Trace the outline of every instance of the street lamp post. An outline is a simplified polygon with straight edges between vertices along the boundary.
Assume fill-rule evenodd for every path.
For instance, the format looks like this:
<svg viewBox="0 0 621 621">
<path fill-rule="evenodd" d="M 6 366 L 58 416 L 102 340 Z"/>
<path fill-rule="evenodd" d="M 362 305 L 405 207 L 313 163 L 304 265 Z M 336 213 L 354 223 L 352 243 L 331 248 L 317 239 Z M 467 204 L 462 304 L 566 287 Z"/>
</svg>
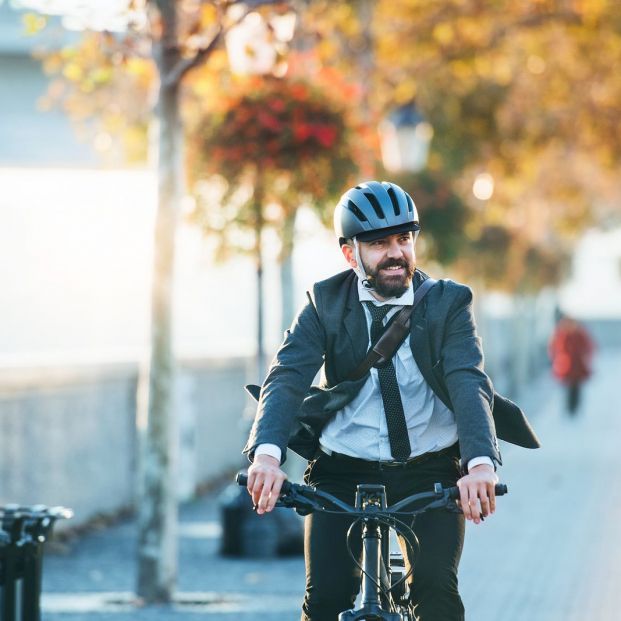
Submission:
<svg viewBox="0 0 621 621">
<path fill-rule="evenodd" d="M 416 173 L 424 169 L 427 163 L 430 143 L 433 136 L 433 128 L 423 117 L 413 102 L 397 107 L 379 126 L 382 158 L 385 169 L 391 173 L 407 172 Z"/>
</svg>

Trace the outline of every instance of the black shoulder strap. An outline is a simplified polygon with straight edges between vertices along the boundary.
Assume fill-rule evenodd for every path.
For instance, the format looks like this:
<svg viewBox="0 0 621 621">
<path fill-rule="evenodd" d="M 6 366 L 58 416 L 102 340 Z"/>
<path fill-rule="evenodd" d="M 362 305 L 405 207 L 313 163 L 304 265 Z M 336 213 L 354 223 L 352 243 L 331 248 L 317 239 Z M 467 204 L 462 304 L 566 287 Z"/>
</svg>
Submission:
<svg viewBox="0 0 621 621">
<path fill-rule="evenodd" d="M 431 288 L 437 281 L 431 278 L 427 278 L 418 287 L 414 293 L 413 302 L 411 306 L 405 306 L 395 317 L 358 367 L 349 375 L 348 380 L 356 380 L 362 378 L 374 365 L 381 364 L 391 359 L 409 332 L 410 330 L 410 318 L 411 314 Z"/>
<path fill-rule="evenodd" d="M 369 371 L 372 366 L 390 359 L 406 337 L 410 330 L 410 317 L 412 313 L 437 280 L 428 277 L 418 287 L 414 293 L 412 306 L 405 306 L 395 317 L 361 363 L 347 379 L 352 380 L 360 379 Z M 261 387 L 250 383 L 244 387 L 249 395 L 257 401 L 259 400 Z"/>
</svg>

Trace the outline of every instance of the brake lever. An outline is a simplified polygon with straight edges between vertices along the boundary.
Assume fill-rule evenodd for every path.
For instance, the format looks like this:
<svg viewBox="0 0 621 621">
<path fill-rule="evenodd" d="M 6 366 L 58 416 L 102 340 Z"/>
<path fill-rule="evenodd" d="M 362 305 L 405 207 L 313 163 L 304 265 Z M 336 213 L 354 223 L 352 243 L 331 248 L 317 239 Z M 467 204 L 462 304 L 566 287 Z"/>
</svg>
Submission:
<svg viewBox="0 0 621 621">
<path fill-rule="evenodd" d="M 280 507 L 293 508 L 299 515 L 304 516 L 313 512 L 313 511 L 319 507 L 311 500 L 298 493 L 293 490 L 285 494 L 281 495 L 275 506 Z"/>
<path fill-rule="evenodd" d="M 450 497 L 447 491 L 444 491 L 443 495 L 440 501 L 441 505 L 440 506 L 450 512 L 458 514 L 464 513 L 460 507 L 457 502 L 457 500 Z"/>
</svg>

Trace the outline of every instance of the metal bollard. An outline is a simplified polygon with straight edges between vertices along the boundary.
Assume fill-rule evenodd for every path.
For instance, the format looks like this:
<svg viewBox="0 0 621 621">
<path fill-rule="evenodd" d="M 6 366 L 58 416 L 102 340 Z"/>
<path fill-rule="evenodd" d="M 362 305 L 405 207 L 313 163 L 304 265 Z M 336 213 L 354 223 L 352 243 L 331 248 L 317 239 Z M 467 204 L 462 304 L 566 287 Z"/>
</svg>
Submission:
<svg viewBox="0 0 621 621">
<path fill-rule="evenodd" d="M 59 519 L 70 519 L 73 514 L 72 510 L 61 507 L 49 508 L 43 505 L 24 507 L 17 505 L 6 505 L 0 508 L 0 621 L 41 621 L 40 604 L 42 573 L 43 545 L 50 535 L 55 521 Z"/>
</svg>

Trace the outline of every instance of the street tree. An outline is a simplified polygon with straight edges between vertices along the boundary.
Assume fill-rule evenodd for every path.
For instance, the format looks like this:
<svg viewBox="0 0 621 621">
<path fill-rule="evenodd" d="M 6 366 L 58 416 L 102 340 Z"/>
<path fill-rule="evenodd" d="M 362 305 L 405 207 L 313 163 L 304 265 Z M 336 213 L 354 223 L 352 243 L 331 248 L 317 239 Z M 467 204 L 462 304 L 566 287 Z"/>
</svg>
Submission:
<svg viewBox="0 0 621 621">
<path fill-rule="evenodd" d="M 261 242 L 264 226 L 270 226 L 279 237 L 282 300 L 281 311 L 283 324 L 288 327 L 293 314 L 291 270 L 296 215 L 301 204 L 311 206 L 323 221 L 330 219 L 334 203 L 358 174 L 357 155 L 362 149 L 355 115 L 346 105 L 347 90 L 321 88 L 317 80 L 312 82 L 288 74 L 282 77 L 258 76 L 239 82 L 238 87 L 209 101 L 207 113 L 192 115 L 196 120 L 189 134 L 189 160 L 193 175 L 198 207 L 195 218 L 208 233 L 216 233 L 220 241 L 219 248 L 228 254 L 242 250 L 240 231 L 250 232 L 254 242 L 252 249 L 257 266 L 258 310 L 258 351 L 262 353 L 262 253 Z M 206 181 L 212 174 L 226 180 L 226 190 L 216 201 Z M 201 101 L 197 104 L 204 109 L 205 104 Z M 263 370 L 259 360 L 259 374 Z"/>
<path fill-rule="evenodd" d="M 300 1 L 300 23 L 296 33 L 296 47 L 307 52 L 307 70 L 311 75 L 318 66 L 338 68 L 361 92 L 354 105 L 362 112 L 367 129 L 378 123 L 391 108 L 413 100 L 435 130 L 428 167 L 450 181 L 464 202 L 480 208 L 471 191 L 474 178 L 484 170 L 495 179 L 494 195 L 469 233 L 475 241 L 487 226 L 504 226 L 536 246 L 556 245 L 567 251 L 578 229 L 619 205 L 619 191 L 615 182 L 619 159 L 620 78 L 616 69 L 621 41 L 621 4 L 612 0 L 584 3 L 552 1 L 527 3 L 450 0 L 429 3 L 423 0 L 350 0 L 336 3 L 326 0 Z M 98 62 L 94 62 L 89 97 L 75 90 L 69 100 L 77 110 L 102 90 L 91 86 L 106 76 Z M 133 55 L 116 58 L 133 58 L 123 80 L 135 87 L 147 74 Z M 109 116 L 111 128 L 122 126 L 133 117 L 131 112 Z M 133 130 L 125 133 L 126 146 L 131 147 L 145 127 L 132 123 Z M 79 74 L 72 63 L 62 71 L 66 79 Z M 110 107 L 111 112 L 126 109 L 120 96 Z M 369 159 L 364 176 L 372 176 L 374 158 Z M 213 51 L 210 66 L 217 67 L 218 51 Z M 214 81 L 215 72 L 210 72 L 208 79 Z"/>
<path fill-rule="evenodd" d="M 619 136 L 621 78 L 617 69 L 621 44 L 621 4 L 612 0 L 597 2 L 479 2 L 475 0 L 445 0 L 439 3 L 422 0 L 377 0 L 370 19 L 361 8 L 367 5 L 360 0 L 342 3 L 332 11 L 327 0 L 315 0 L 304 23 L 315 31 L 322 62 L 368 78 L 370 108 L 381 113 L 413 100 L 435 130 L 428 167 L 449 177 L 463 200 L 482 211 L 474 229 L 468 231 L 473 241 L 480 239 L 487 227 L 507 227 L 511 238 L 524 238 L 520 246 L 567 250 L 581 227 L 619 205 L 619 192 L 615 184 L 621 152 Z M 482 206 L 472 194 L 473 181 L 482 171 L 494 176 L 494 197 Z M 361 49 L 373 62 L 360 66 Z"/>
<path fill-rule="evenodd" d="M 75 49 L 62 50 L 47 59 L 48 69 L 59 70 L 77 88 L 69 94 L 69 103 L 75 106 L 74 113 L 88 122 L 95 114 L 111 127 L 132 127 L 136 136 L 149 130 L 153 136 L 151 160 L 157 172 L 158 185 L 151 301 L 151 342 L 149 363 L 139 382 L 137 423 L 142 442 L 138 511 L 139 531 L 137 595 L 149 603 L 170 601 L 173 596 L 176 578 L 176 540 L 177 506 L 174 475 L 175 418 L 173 408 L 173 392 L 175 372 L 172 337 L 172 315 L 175 239 L 185 181 L 184 132 L 180 104 L 183 84 L 189 74 L 217 53 L 227 31 L 239 23 L 250 10 L 281 10 L 285 3 L 272 0 L 246 1 L 243 5 L 236 0 L 129 0 L 115 12 L 115 26 L 122 24 L 122 32 L 113 33 L 106 30 L 87 32 Z M 44 0 L 35 4 L 44 12 L 70 14 L 91 26 L 97 14 L 95 5 Z M 112 83 L 130 86 L 130 91 L 106 88 Z M 126 113 L 133 106 L 137 110 L 132 116 Z M 112 109 L 102 105 L 107 97 Z M 146 97 L 145 87 L 154 88 Z M 140 139 L 129 143 L 140 145 Z M 135 97 L 142 89 L 143 97 Z M 151 114 L 142 115 L 147 108 Z"/>
</svg>

